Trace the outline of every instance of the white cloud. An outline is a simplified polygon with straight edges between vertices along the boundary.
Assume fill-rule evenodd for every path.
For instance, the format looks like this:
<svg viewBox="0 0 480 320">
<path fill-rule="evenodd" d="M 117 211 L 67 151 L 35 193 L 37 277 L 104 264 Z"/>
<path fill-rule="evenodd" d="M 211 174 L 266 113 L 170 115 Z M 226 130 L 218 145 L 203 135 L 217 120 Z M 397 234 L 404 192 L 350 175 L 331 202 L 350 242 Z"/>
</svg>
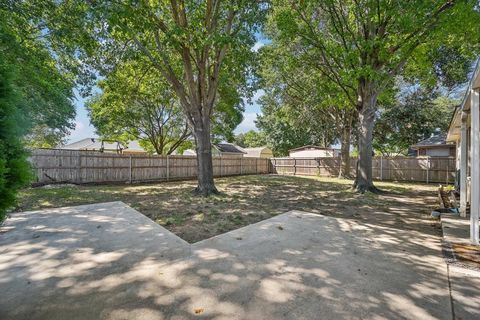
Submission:
<svg viewBox="0 0 480 320">
<path fill-rule="evenodd" d="M 259 49 L 265 45 L 266 44 L 260 41 L 257 41 L 251 49 L 253 52 L 257 52 Z"/>
<path fill-rule="evenodd" d="M 257 119 L 257 113 L 253 112 L 246 112 L 248 113 L 244 113 L 244 118 L 243 120 L 237 127 L 234 131 L 237 134 L 246 132 L 252 130 L 258 131 L 258 129 L 256 126 L 254 121 Z"/>
</svg>

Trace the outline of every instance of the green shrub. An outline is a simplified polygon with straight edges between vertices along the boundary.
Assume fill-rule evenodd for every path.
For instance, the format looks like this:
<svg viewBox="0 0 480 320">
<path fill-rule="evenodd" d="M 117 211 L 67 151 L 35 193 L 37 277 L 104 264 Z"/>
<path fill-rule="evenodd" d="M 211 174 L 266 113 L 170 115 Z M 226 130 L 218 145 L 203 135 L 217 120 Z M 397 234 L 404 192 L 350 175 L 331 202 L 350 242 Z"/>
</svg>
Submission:
<svg viewBox="0 0 480 320">
<path fill-rule="evenodd" d="M 15 205 L 17 190 L 27 184 L 31 176 L 31 170 L 27 158 L 27 152 L 23 146 L 21 140 L 26 132 L 28 125 L 25 114 L 26 114 L 13 83 L 14 71 L 12 67 L 0 62 L 0 221 L 4 220 L 7 209 Z"/>
</svg>

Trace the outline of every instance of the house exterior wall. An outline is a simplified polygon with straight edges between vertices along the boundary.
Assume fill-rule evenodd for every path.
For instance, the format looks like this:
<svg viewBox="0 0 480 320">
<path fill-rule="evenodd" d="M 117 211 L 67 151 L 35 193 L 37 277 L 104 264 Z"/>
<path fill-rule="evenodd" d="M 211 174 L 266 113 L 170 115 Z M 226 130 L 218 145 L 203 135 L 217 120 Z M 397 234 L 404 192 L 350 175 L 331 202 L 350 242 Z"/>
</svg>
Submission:
<svg viewBox="0 0 480 320">
<path fill-rule="evenodd" d="M 270 150 L 263 150 L 260 155 L 260 158 L 273 158 L 273 152 Z"/>
<path fill-rule="evenodd" d="M 273 152 L 270 148 L 264 147 L 266 148 L 243 148 L 243 151 L 245 151 L 244 157 L 249 157 L 268 158 L 273 158 Z"/>
<path fill-rule="evenodd" d="M 436 148 L 419 148 L 418 151 L 418 156 L 443 157 L 447 157 L 452 156 L 452 157 L 456 155 L 456 150 L 455 146 L 450 146 L 452 147 Z"/>
<path fill-rule="evenodd" d="M 225 156 L 232 157 L 236 157 L 240 158 L 245 156 L 244 155 L 243 153 L 232 153 L 234 152 L 230 153 L 224 152 L 225 153 L 220 153 L 216 155 Z"/>
</svg>

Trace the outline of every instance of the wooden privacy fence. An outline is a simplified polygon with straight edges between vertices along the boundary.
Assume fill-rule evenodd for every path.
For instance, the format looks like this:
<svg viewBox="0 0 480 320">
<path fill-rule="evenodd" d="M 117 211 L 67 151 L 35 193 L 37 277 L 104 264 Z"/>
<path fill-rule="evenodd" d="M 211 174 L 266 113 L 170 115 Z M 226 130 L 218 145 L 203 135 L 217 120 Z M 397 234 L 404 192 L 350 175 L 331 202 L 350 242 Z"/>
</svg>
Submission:
<svg viewBox="0 0 480 320">
<path fill-rule="evenodd" d="M 426 157 L 422 158 L 406 157 L 375 157 L 372 164 L 373 178 L 377 180 L 408 181 L 413 181 L 431 183 L 454 183 L 456 174 L 456 162 L 454 157 Z M 338 176 L 340 165 L 340 158 L 336 157 L 324 157 L 320 158 L 271 158 L 272 172 L 274 173 L 290 175 L 312 175 L 333 177 Z M 355 176 L 356 158 L 352 158 L 350 162 L 350 175 Z"/>
<path fill-rule="evenodd" d="M 65 182 L 74 183 L 139 182 L 176 180 L 184 180 L 196 178 L 197 174 L 196 156 L 163 156 L 131 155 L 72 150 L 54 149 L 34 149 L 30 157 L 36 179 L 35 184 L 44 184 Z M 214 176 L 225 176 L 270 173 L 270 160 L 263 158 L 247 158 L 241 157 L 223 156 L 213 158 Z"/>
</svg>

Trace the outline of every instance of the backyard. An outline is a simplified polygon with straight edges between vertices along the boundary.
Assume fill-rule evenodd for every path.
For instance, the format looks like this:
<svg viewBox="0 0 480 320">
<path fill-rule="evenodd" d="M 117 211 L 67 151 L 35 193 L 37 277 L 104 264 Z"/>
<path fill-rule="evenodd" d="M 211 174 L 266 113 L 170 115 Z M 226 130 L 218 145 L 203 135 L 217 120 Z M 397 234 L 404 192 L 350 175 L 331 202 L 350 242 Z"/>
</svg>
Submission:
<svg viewBox="0 0 480 320">
<path fill-rule="evenodd" d="M 192 189 L 196 186 L 196 181 L 178 181 L 165 183 L 126 185 L 62 185 L 31 188 L 21 191 L 17 211 L 24 211 L 114 201 L 124 202 L 190 243 L 196 242 L 293 210 L 303 211 L 335 217 L 351 219 L 361 222 L 407 230 L 414 230 L 435 236 L 440 236 L 439 223 L 428 216 L 436 204 L 435 185 L 389 182 L 376 182 L 377 186 L 384 190 L 384 194 L 359 194 L 351 190 L 352 181 L 332 178 L 266 175 L 252 175 L 220 178 L 214 180 L 221 194 L 205 198 L 192 195 Z"/>
</svg>

